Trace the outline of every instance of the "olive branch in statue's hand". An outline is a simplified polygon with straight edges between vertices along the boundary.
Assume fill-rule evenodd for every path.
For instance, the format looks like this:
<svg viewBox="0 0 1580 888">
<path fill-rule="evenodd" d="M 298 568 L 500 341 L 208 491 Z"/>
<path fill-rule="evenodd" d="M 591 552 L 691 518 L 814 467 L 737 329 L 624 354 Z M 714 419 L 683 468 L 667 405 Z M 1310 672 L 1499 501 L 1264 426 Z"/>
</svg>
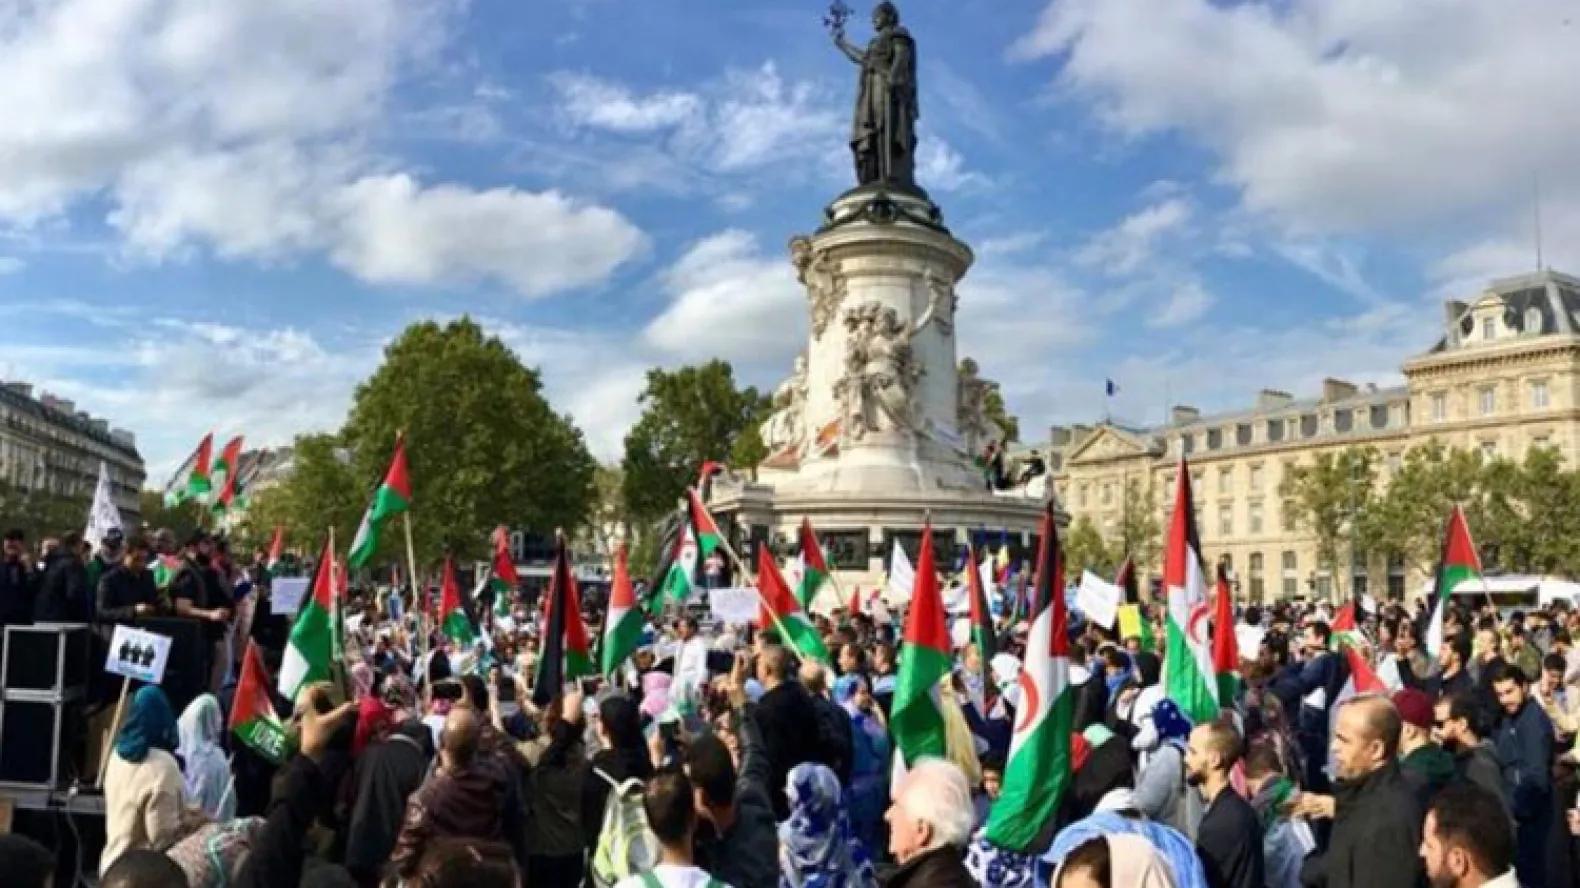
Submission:
<svg viewBox="0 0 1580 888">
<path fill-rule="evenodd" d="M 845 35 L 845 24 L 854 11 L 842 0 L 833 0 L 823 20 L 824 25 L 828 28 L 836 40 L 843 39 Z"/>
</svg>

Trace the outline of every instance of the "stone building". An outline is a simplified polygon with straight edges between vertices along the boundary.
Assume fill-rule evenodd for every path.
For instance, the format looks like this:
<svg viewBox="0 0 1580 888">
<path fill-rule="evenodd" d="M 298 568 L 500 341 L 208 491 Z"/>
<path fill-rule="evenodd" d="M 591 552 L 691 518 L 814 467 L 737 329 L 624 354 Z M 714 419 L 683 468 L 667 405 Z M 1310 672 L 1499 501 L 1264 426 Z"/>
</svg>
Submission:
<svg viewBox="0 0 1580 888">
<path fill-rule="evenodd" d="M 35 397 L 32 385 L 21 381 L 0 382 L 0 481 L 21 493 L 71 497 L 91 501 L 101 461 L 107 466 L 116 502 L 127 525 L 134 524 L 140 515 L 139 495 L 147 474 L 133 434 L 77 409 L 74 403 L 44 392 Z"/>
<path fill-rule="evenodd" d="M 1074 518 L 1088 517 L 1110 541 L 1116 540 L 1128 504 L 1151 500 L 1166 534 L 1179 455 L 1189 455 L 1202 553 L 1210 565 L 1225 557 L 1235 570 L 1241 594 L 1257 601 L 1306 594 L 1327 595 L 1352 588 L 1398 596 L 1426 579 L 1400 564 L 1357 563 L 1348 582 L 1317 563 L 1315 536 L 1300 530 L 1291 506 L 1279 497 L 1280 484 L 1291 469 L 1324 452 L 1371 445 L 1383 453 L 1382 480 L 1398 469 L 1405 450 L 1435 438 L 1447 446 L 1518 459 L 1531 447 L 1555 447 L 1570 466 L 1580 464 L 1580 280 L 1551 270 L 1495 281 L 1475 300 L 1446 302 L 1442 329 L 1433 347 L 1403 363 L 1404 385 L 1378 388 L 1328 378 L 1315 396 L 1298 398 L 1284 392 L 1263 389 L 1245 409 L 1205 416 L 1190 406 L 1176 406 L 1167 425 L 1134 429 L 1109 423 L 1053 427 L 1048 441 L 1023 446 L 1022 453 L 1037 448 L 1048 461 L 1061 502 Z M 1134 486 L 1140 496 L 1124 497 L 1126 486 Z"/>
</svg>

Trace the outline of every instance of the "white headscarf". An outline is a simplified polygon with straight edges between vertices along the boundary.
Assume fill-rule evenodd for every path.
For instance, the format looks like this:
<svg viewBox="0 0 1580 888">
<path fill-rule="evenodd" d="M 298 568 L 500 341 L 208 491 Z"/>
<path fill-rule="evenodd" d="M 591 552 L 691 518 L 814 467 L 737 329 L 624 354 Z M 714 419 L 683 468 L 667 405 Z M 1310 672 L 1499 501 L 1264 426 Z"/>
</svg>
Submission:
<svg viewBox="0 0 1580 888">
<path fill-rule="evenodd" d="M 179 742 L 178 753 L 184 764 L 184 778 L 189 802 L 200 807 L 211 820 L 224 822 L 234 818 L 235 794 L 229 790 L 231 778 L 229 763 L 220 745 L 224 728 L 219 703 L 212 694 L 204 694 L 190 703 L 178 720 Z"/>
</svg>

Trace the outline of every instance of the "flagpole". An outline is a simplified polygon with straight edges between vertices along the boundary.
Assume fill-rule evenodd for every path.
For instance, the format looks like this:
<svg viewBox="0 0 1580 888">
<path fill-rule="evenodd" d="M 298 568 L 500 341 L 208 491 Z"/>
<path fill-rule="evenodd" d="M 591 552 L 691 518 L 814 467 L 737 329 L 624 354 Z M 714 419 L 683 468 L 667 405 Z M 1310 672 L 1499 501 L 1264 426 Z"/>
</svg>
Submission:
<svg viewBox="0 0 1580 888">
<path fill-rule="evenodd" d="M 418 659 L 420 663 L 427 657 L 429 644 L 426 607 L 422 607 L 423 592 L 418 587 L 419 579 L 409 508 L 402 515 L 409 568 L 414 590 L 413 606 L 418 610 L 417 621 L 419 632 Z M 417 680 L 422 681 L 424 676 L 419 675 Z"/>
</svg>

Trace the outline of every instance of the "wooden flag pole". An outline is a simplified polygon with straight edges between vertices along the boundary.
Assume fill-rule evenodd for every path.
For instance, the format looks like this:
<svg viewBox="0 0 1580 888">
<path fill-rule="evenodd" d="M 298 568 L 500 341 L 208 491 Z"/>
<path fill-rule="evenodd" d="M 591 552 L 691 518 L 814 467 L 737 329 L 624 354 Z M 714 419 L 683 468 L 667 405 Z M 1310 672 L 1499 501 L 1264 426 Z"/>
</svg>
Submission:
<svg viewBox="0 0 1580 888">
<path fill-rule="evenodd" d="M 110 758 L 115 754 L 114 747 L 115 738 L 119 730 L 129 690 L 130 679 L 123 676 L 123 681 L 102 754 L 101 761 L 96 788 L 102 790 L 104 783 Z"/>
<path fill-rule="evenodd" d="M 425 606 L 423 589 L 419 588 L 419 579 L 409 507 L 402 515 L 409 570 L 414 590 L 413 607 L 418 610 L 417 621 L 419 636 L 418 659 L 420 664 L 424 662 L 428 653 L 429 635 L 427 623 L 427 610 Z M 424 682 L 427 675 L 418 675 L 418 682 Z"/>
</svg>

